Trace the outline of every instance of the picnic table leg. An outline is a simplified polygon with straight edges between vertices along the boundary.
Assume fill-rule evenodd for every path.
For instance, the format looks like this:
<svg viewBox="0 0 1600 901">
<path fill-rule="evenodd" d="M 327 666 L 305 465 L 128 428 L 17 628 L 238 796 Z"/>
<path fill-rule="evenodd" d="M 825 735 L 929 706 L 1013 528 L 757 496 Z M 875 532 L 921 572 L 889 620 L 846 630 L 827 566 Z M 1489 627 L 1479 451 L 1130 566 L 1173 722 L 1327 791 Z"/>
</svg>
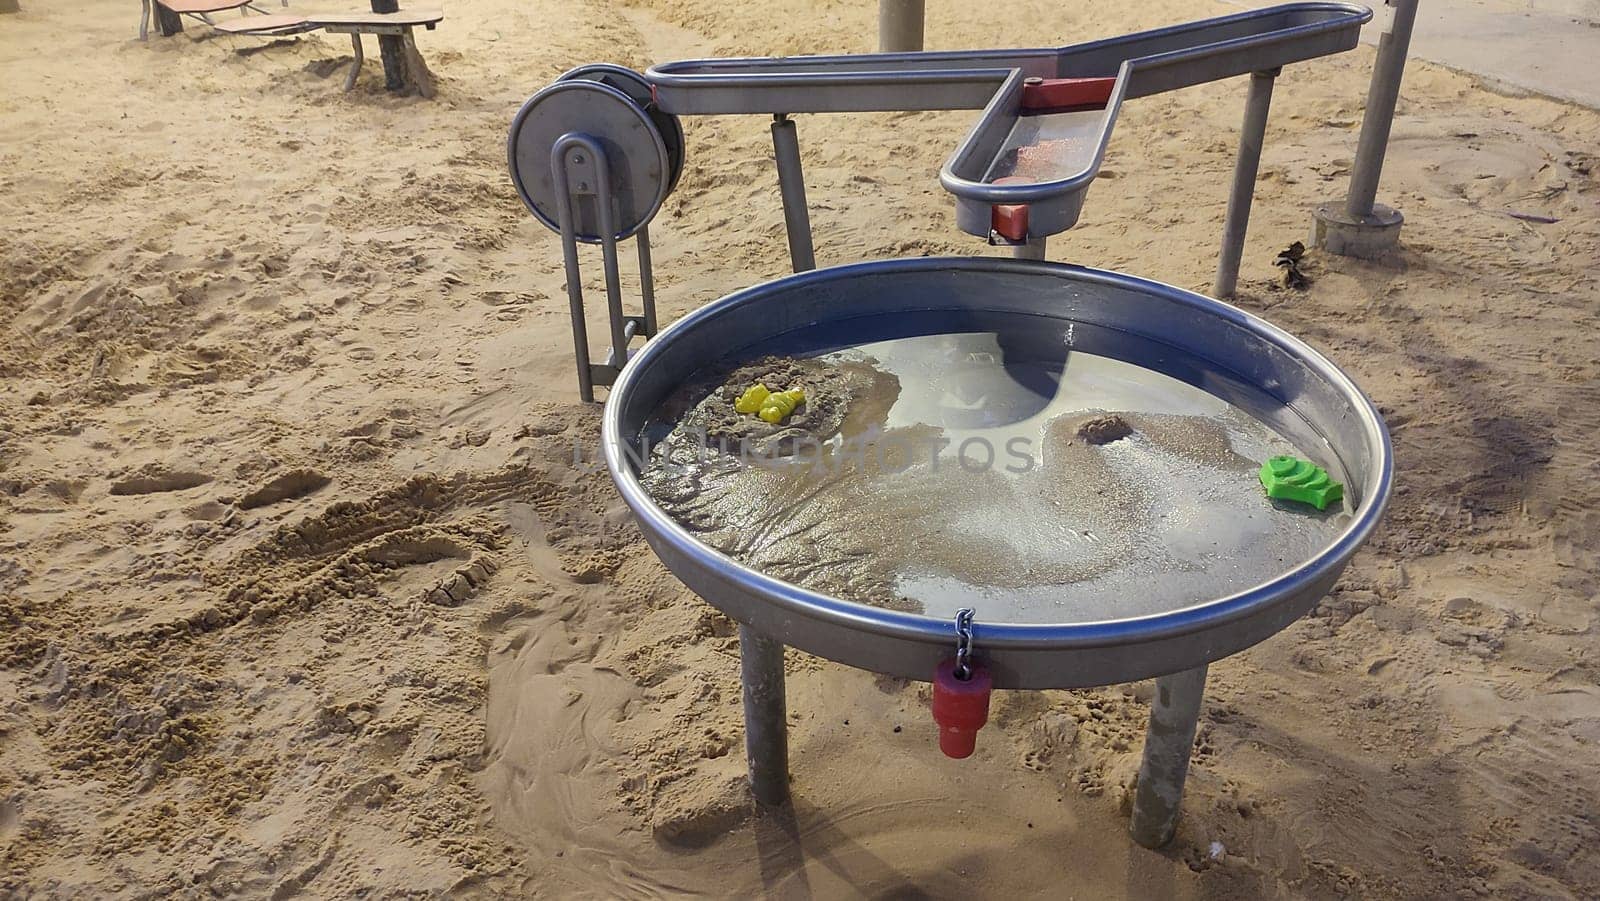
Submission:
<svg viewBox="0 0 1600 901">
<path fill-rule="evenodd" d="M 391 91 L 400 91 L 405 87 L 404 68 L 404 49 L 401 35 L 380 34 L 378 38 L 381 56 L 386 76 L 386 88 Z M 370 0 L 371 10 L 376 13 L 394 13 L 399 11 L 398 0 Z"/>
<path fill-rule="evenodd" d="M 348 92 L 354 89 L 364 58 L 363 49 L 359 33 L 352 32 L 351 36 L 354 52 L 354 61 L 345 82 L 344 90 Z"/>
<path fill-rule="evenodd" d="M 404 30 L 402 37 L 407 72 L 410 80 L 416 87 L 420 96 L 431 100 L 436 94 L 432 76 L 414 42 L 413 30 L 409 27 Z"/>
<path fill-rule="evenodd" d="M 151 13 L 150 7 L 152 0 L 141 0 L 141 16 L 139 34 L 140 41 L 147 41 L 148 37 L 148 25 Z"/>
</svg>

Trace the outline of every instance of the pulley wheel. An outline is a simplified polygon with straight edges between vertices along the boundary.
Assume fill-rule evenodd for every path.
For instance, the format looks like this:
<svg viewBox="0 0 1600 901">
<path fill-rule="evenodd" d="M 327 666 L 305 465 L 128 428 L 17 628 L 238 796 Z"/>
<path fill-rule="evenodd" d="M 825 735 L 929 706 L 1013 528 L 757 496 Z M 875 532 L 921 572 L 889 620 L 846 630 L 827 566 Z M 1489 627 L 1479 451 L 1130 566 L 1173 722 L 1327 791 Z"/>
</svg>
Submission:
<svg viewBox="0 0 1600 901">
<path fill-rule="evenodd" d="M 557 81 L 580 80 L 596 81 L 623 91 L 651 117 L 663 137 L 671 164 L 668 194 L 675 190 L 683 170 L 685 146 L 684 134 L 679 118 L 675 115 L 662 111 L 655 102 L 651 85 L 645 77 L 636 71 L 615 64 L 597 63 L 577 67 L 563 74 Z"/>
<path fill-rule="evenodd" d="M 629 238 L 655 215 L 668 193 L 671 165 L 663 135 L 650 115 L 622 90 L 597 81 L 578 79 L 555 82 L 530 98 L 515 115 L 509 135 L 508 154 L 511 177 L 522 199 L 536 218 L 554 231 L 561 230 L 551 163 L 555 143 L 566 134 L 584 134 L 595 140 L 604 152 L 610 172 L 615 238 Z M 597 244 L 601 239 L 595 198 L 575 197 L 571 206 L 577 240 Z"/>
</svg>

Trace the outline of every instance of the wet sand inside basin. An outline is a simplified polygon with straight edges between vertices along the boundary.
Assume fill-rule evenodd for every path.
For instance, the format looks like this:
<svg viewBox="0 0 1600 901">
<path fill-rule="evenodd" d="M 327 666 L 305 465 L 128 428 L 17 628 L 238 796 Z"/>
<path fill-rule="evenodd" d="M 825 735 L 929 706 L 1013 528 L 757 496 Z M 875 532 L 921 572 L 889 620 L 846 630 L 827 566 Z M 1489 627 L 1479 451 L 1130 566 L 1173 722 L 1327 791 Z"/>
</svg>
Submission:
<svg viewBox="0 0 1600 901">
<path fill-rule="evenodd" d="M 1153 613 L 1213 600 L 1273 578 L 1309 558 L 1334 538 L 1348 517 L 1341 509 L 1323 514 L 1266 500 L 1255 474 L 1268 455 L 1305 453 L 1259 420 L 1191 385 L 1117 359 L 1076 351 L 1061 359 L 1036 359 L 994 334 L 899 338 L 782 362 L 772 357 L 693 382 L 662 407 L 664 416 L 645 430 L 656 439 L 644 476 L 646 488 L 663 508 L 704 542 L 749 567 L 819 592 L 877 606 L 944 617 L 963 606 L 977 607 L 980 620 L 1012 622 L 1083 622 Z M 729 443 L 727 420 L 707 413 L 728 405 L 757 370 L 784 366 L 788 377 L 818 391 L 818 411 L 796 416 L 781 447 L 768 437 Z M 708 440 L 707 423 L 723 434 Z"/>
</svg>

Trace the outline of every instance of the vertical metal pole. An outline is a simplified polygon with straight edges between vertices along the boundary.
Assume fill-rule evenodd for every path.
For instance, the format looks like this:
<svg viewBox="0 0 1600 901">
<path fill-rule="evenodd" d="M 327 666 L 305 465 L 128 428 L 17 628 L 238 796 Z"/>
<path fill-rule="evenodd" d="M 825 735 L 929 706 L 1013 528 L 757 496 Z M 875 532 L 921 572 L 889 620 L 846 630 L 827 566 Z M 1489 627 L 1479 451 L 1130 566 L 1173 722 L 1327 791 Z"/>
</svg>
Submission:
<svg viewBox="0 0 1600 901">
<path fill-rule="evenodd" d="M 1346 203 L 1346 213 L 1359 222 L 1372 214 L 1417 9 L 1417 0 L 1387 0 L 1387 5 L 1393 10 L 1391 23 L 1380 36 L 1375 65 L 1368 95 Z"/>
<path fill-rule="evenodd" d="M 896 52 L 921 51 L 924 47 L 925 0 L 879 0 L 879 52 Z"/>
<path fill-rule="evenodd" d="M 573 331 L 580 398 L 587 403 L 594 403 L 594 393 L 588 346 L 577 242 L 567 166 L 567 155 L 576 148 L 564 141 L 557 141 L 552 158 L 552 175 L 556 198 L 557 212 L 561 233 L 570 313 Z"/>
<path fill-rule="evenodd" d="M 646 226 L 641 226 L 635 234 L 635 241 L 637 246 L 645 327 L 643 336 L 650 337 L 655 335 L 658 328 L 653 281 L 653 272 L 649 234 Z"/>
<path fill-rule="evenodd" d="M 785 219 L 785 223 L 793 270 L 797 272 L 808 271 L 816 268 L 810 223 L 805 194 L 805 187 L 795 123 L 785 114 L 776 114 L 771 127 Z"/>
<path fill-rule="evenodd" d="M 351 92 L 355 86 L 364 61 L 364 54 L 360 32 L 352 32 L 351 36 L 353 47 L 353 62 L 344 85 L 344 92 Z"/>
<path fill-rule="evenodd" d="M 1032 260 L 1044 260 L 1046 252 L 1046 239 L 1042 237 L 1033 238 L 1029 237 L 1025 243 L 1012 246 L 1013 257 L 1017 259 Z"/>
<path fill-rule="evenodd" d="M 1149 848 L 1159 848 L 1171 841 L 1176 829 L 1187 771 L 1203 698 L 1207 667 L 1203 666 L 1158 678 L 1143 753 L 1129 833 L 1139 844 Z"/>
<path fill-rule="evenodd" d="M 784 656 L 784 645 L 759 633 L 749 626 L 740 625 L 741 672 L 749 778 L 754 796 L 760 803 L 770 806 L 782 805 L 788 798 L 788 778 Z"/>
<path fill-rule="evenodd" d="M 593 157 L 596 185 L 596 205 L 599 235 L 601 241 L 612 345 L 612 351 L 606 363 L 620 367 L 626 364 L 628 354 L 629 337 L 627 333 L 627 319 L 623 307 L 615 222 L 608 161 L 599 145 L 585 136 L 584 141 Z"/>
<path fill-rule="evenodd" d="M 1280 69 L 1252 72 L 1236 163 L 1233 184 L 1225 219 L 1223 240 L 1214 285 L 1214 295 L 1219 298 L 1231 297 L 1235 291 L 1266 129 L 1273 86 Z"/>
</svg>

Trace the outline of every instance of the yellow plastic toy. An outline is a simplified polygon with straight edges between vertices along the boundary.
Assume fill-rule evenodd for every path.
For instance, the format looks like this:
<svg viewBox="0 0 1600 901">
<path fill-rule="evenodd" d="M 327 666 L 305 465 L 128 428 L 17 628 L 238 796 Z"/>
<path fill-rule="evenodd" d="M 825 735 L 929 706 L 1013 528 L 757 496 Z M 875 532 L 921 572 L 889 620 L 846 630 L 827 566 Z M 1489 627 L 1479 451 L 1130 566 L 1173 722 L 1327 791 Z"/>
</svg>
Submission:
<svg viewBox="0 0 1600 901">
<path fill-rule="evenodd" d="M 735 410 L 742 414 L 757 414 L 763 404 L 772 393 L 764 384 L 758 383 L 745 391 L 735 402 Z"/>
<path fill-rule="evenodd" d="M 763 420 L 771 424 L 778 424 L 791 415 L 794 411 L 806 399 L 803 390 L 798 388 L 769 394 L 762 403 L 758 411 L 758 416 Z"/>
</svg>

